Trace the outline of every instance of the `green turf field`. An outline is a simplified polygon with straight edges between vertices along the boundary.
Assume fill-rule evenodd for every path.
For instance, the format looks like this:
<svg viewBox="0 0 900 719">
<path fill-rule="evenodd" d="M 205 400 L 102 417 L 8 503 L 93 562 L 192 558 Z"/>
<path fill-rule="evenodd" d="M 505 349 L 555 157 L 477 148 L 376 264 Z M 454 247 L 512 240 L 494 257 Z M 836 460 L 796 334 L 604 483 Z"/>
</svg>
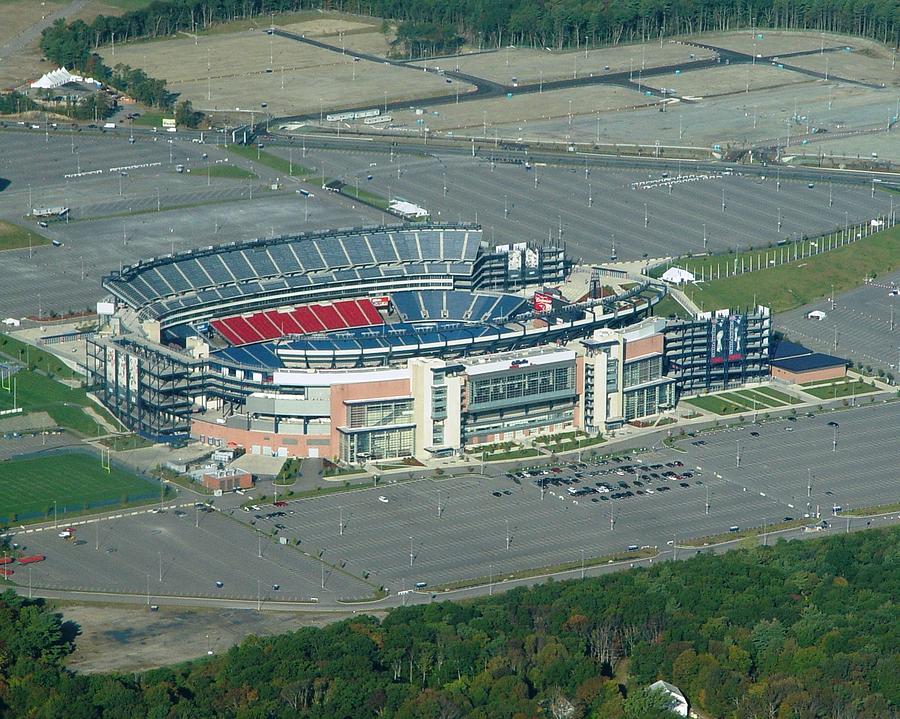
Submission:
<svg viewBox="0 0 900 719">
<path fill-rule="evenodd" d="M 802 401 L 797 398 L 770 387 L 757 387 L 753 389 L 757 392 L 779 401 L 785 404 L 796 404 Z"/>
<path fill-rule="evenodd" d="M 110 508 L 124 503 L 144 499 L 150 501 L 159 497 L 159 490 L 154 484 L 114 467 L 109 473 L 102 468 L 99 456 L 83 453 L 66 453 L 26 459 L 0 462 L 0 522 L 6 523 L 36 521 L 53 516 L 53 504 L 55 499 L 58 516 L 86 511 L 92 504 L 109 503 L 103 506 Z"/>
</svg>

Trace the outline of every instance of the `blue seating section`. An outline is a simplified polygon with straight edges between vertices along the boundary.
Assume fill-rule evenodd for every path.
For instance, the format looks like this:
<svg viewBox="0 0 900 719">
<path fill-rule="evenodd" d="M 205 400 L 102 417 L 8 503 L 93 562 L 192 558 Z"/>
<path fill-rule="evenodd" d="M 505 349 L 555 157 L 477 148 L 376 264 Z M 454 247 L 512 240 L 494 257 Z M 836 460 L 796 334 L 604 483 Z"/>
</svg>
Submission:
<svg viewBox="0 0 900 719">
<path fill-rule="evenodd" d="M 296 236 L 224 246 L 212 251 L 187 252 L 138 264 L 104 280 L 104 286 L 132 307 L 166 307 L 169 299 L 244 282 L 253 282 L 239 293 L 248 295 L 248 289 L 260 287 L 259 281 L 286 277 L 289 286 L 296 287 L 293 278 L 319 272 L 324 276 L 311 278 L 310 283 L 323 284 L 334 278 L 347 279 L 414 276 L 435 273 L 470 276 L 481 245 L 481 231 L 464 228 L 425 229 L 410 228 L 385 231 L 361 231 L 318 236 Z M 278 289 L 285 285 L 267 283 L 265 287 Z"/>
</svg>

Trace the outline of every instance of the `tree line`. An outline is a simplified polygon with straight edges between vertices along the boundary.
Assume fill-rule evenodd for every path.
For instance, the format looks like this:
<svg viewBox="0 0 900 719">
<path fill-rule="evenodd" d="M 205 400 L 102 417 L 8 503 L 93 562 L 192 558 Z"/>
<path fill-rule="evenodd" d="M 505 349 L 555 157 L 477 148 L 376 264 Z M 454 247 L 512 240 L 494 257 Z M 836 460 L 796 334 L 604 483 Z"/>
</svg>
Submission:
<svg viewBox="0 0 900 719">
<path fill-rule="evenodd" d="M 75 674 L 63 668 L 74 634 L 43 606 L 8 592 L 0 597 L 0 717 L 89 719 L 268 718 L 422 718 L 524 719 L 540 716 L 574 719 L 665 719 L 671 712 L 646 687 L 659 677 L 676 684 L 704 715 L 725 719 L 896 719 L 900 714 L 900 528 L 838 535 L 826 539 L 746 548 L 721 556 L 705 555 L 594 579 L 554 582 L 460 603 L 447 602 L 393 609 L 382 621 L 362 615 L 321 628 L 308 628 L 269 638 L 250 637 L 221 656 L 136 674 Z"/>
</svg>

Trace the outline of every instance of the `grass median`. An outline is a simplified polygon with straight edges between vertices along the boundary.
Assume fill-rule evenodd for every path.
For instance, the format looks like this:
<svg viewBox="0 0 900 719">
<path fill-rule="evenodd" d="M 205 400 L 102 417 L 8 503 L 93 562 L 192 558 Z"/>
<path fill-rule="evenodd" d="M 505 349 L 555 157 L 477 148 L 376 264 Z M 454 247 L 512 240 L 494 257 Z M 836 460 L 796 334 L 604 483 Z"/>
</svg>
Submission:
<svg viewBox="0 0 900 719">
<path fill-rule="evenodd" d="M 489 576 L 460 580 L 430 587 L 427 591 L 436 592 L 447 592 L 492 584 L 501 584 L 505 582 L 557 574 L 580 571 L 582 567 L 586 570 L 593 567 L 619 562 L 634 561 L 657 556 L 658 552 L 658 547 L 645 547 L 635 551 L 628 551 L 596 557 L 585 557 L 583 564 L 580 559 L 558 564 L 503 573 L 499 573 L 493 577 Z"/>
<path fill-rule="evenodd" d="M 49 244 L 51 240 L 31 230 L 12 223 L 0 220 L 0 251 L 40 246 Z"/>
</svg>

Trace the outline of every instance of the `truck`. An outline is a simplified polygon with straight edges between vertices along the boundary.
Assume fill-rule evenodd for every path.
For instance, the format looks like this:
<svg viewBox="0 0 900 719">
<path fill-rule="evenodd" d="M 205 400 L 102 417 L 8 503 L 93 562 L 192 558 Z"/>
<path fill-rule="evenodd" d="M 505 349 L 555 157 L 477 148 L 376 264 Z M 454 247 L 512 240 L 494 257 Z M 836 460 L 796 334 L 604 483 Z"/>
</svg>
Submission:
<svg viewBox="0 0 900 719">
<path fill-rule="evenodd" d="M 116 129 L 117 125 L 113 122 L 105 122 L 103 126 L 104 129 Z"/>
<path fill-rule="evenodd" d="M 44 561 L 46 559 L 45 555 L 37 554 L 19 558 L 19 564 L 23 564 L 23 565 L 36 563 Z"/>
<path fill-rule="evenodd" d="M 176 166 L 176 172 L 180 174 L 183 173 L 185 168 L 183 164 L 179 164 L 177 165 Z"/>
</svg>

